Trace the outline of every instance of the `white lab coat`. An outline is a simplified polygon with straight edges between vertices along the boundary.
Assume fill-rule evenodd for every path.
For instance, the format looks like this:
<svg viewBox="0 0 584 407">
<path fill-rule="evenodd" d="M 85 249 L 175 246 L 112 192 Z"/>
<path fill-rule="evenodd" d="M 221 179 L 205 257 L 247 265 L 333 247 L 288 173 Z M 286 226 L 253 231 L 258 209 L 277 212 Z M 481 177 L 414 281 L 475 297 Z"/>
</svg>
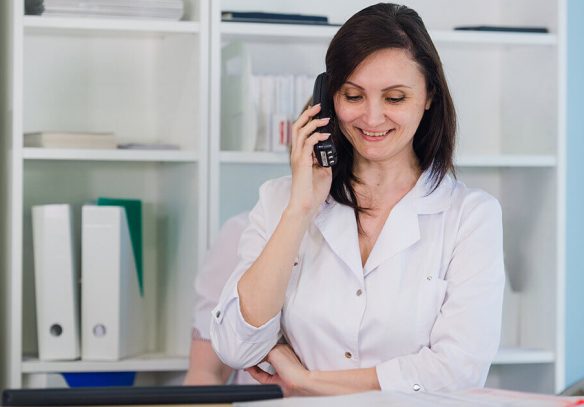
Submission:
<svg viewBox="0 0 584 407">
<path fill-rule="evenodd" d="M 289 199 L 291 178 L 285 177 L 267 182 L 261 187 L 259 201 L 250 215 L 250 225 L 243 233 L 239 248 L 240 262 L 224 289 L 211 321 L 211 338 L 214 348 L 222 360 L 235 368 L 249 367 L 260 362 L 283 335 L 308 370 L 337 370 L 374 367 L 382 390 L 413 391 L 446 391 L 483 386 L 499 344 L 504 280 L 501 209 L 496 199 L 481 190 L 471 189 L 447 176 L 435 191 L 431 192 L 426 171 L 414 187 L 392 210 L 364 266 L 361 261 L 356 221 L 353 210 L 329 198 L 322 206 L 305 235 L 290 280 L 283 309 L 262 327 L 253 327 L 244 320 L 240 312 L 237 281 L 258 256 L 273 232 Z"/>
</svg>

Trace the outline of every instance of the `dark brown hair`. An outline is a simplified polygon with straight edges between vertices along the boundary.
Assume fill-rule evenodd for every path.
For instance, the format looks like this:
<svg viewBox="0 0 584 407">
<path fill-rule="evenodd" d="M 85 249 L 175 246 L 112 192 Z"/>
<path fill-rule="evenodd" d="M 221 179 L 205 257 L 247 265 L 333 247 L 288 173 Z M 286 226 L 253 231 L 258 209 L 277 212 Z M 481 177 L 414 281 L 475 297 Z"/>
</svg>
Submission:
<svg viewBox="0 0 584 407">
<path fill-rule="evenodd" d="M 454 174 L 453 156 L 456 130 L 456 115 L 439 56 L 422 20 L 415 11 L 405 6 L 388 3 L 380 3 L 368 7 L 355 14 L 342 26 L 331 41 L 326 56 L 326 67 L 328 75 L 330 95 L 334 95 L 338 91 L 358 65 L 374 52 L 384 49 L 390 48 L 407 50 L 412 58 L 417 62 L 425 78 L 427 92 L 432 101 L 430 108 L 425 111 L 413 140 L 413 148 L 422 172 L 430 168 L 431 191 L 434 191 L 448 172 Z M 353 148 L 336 123 L 332 136 L 337 148 L 338 164 L 333 167 L 333 179 L 330 194 L 336 201 L 354 208 L 359 222 L 359 214 L 367 209 L 358 205 L 353 185 L 360 182 L 353 172 Z"/>
</svg>

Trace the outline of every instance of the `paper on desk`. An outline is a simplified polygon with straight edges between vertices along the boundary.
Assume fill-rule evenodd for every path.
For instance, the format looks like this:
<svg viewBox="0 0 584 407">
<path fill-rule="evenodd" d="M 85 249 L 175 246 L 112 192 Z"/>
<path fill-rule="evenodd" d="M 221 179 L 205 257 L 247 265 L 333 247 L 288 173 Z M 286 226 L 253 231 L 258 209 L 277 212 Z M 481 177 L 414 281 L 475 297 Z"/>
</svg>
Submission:
<svg viewBox="0 0 584 407">
<path fill-rule="evenodd" d="M 462 392 L 452 394 L 453 397 L 457 397 L 463 400 L 473 401 L 478 400 L 486 402 L 493 406 L 518 407 L 569 407 L 584 406 L 584 397 L 563 397 L 546 394 L 532 393 L 486 388 L 480 389 L 473 389 Z"/>
<path fill-rule="evenodd" d="M 333 405 L 337 407 L 352 407 L 357 406 L 380 407 L 406 406 L 411 407 L 434 407 L 438 405 L 442 407 L 495 407 L 569 407 L 584 406 L 584 398 L 576 397 L 561 397 L 531 393 L 516 392 L 494 389 L 475 389 L 467 391 L 454 393 L 419 393 L 383 392 L 377 391 L 340 396 L 328 397 L 295 397 L 283 399 L 254 402 L 235 403 L 235 407 L 320 407 Z"/>
<path fill-rule="evenodd" d="M 321 407 L 325 406 L 346 407 L 364 406 L 371 407 L 436 407 L 437 405 L 451 407 L 466 407 L 469 405 L 467 401 L 451 400 L 443 395 L 427 393 L 420 393 L 412 394 L 396 392 L 386 392 L 374 391 L 372 392 L 360 393 L 342 396 L 324 397 L 295 397 L 282 399 L 253 402 L 236 403 L 235 407 Z M 473 407 L 493 406 L 491 404 L 485 404 L 473 402 Z"/>
</svg>

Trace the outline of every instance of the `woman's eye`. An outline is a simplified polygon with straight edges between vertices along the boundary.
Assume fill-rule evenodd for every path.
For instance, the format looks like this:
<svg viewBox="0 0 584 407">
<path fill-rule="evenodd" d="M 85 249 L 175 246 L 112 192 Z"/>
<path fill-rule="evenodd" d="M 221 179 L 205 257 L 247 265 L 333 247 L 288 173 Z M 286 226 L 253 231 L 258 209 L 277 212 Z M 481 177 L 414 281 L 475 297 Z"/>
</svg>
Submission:
<svg viewBox="0 0 584 407">
<path fill-rule="evenodd" d="M 345 99 L 348 101 L 353 102 L 361 100 L 362 97 L 359 95 L 349 95 L 345 94 Z"/>
<path fill-rule="evenodd" d="M 392 103 L 398 103 L 404 100 L 406 98 L 402 96 L 400 97 L 387 97 L 386 100 L 387 102 Z"/>
</svg>

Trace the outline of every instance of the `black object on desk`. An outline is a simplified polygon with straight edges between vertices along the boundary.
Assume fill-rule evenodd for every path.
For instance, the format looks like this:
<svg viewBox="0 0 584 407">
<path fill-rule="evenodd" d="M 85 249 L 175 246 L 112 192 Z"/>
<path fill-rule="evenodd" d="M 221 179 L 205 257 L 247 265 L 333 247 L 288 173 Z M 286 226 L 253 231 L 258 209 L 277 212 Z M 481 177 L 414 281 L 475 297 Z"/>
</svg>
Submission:
<svg viewBox="0 0 584 407">
<path fill-rule="evenodd" d="M 281 388 L 276 385 L 223 385 L 221 386 L 164 386 L 142 387 L 113 387 L 79 388 L 19 389 L 6 389 L 2 395 L 2 406 L 63 406 L 102 405 L 193 404 L 231 403 L 235 402 L 274 399 L 284 397 Z"/>
</svg>

